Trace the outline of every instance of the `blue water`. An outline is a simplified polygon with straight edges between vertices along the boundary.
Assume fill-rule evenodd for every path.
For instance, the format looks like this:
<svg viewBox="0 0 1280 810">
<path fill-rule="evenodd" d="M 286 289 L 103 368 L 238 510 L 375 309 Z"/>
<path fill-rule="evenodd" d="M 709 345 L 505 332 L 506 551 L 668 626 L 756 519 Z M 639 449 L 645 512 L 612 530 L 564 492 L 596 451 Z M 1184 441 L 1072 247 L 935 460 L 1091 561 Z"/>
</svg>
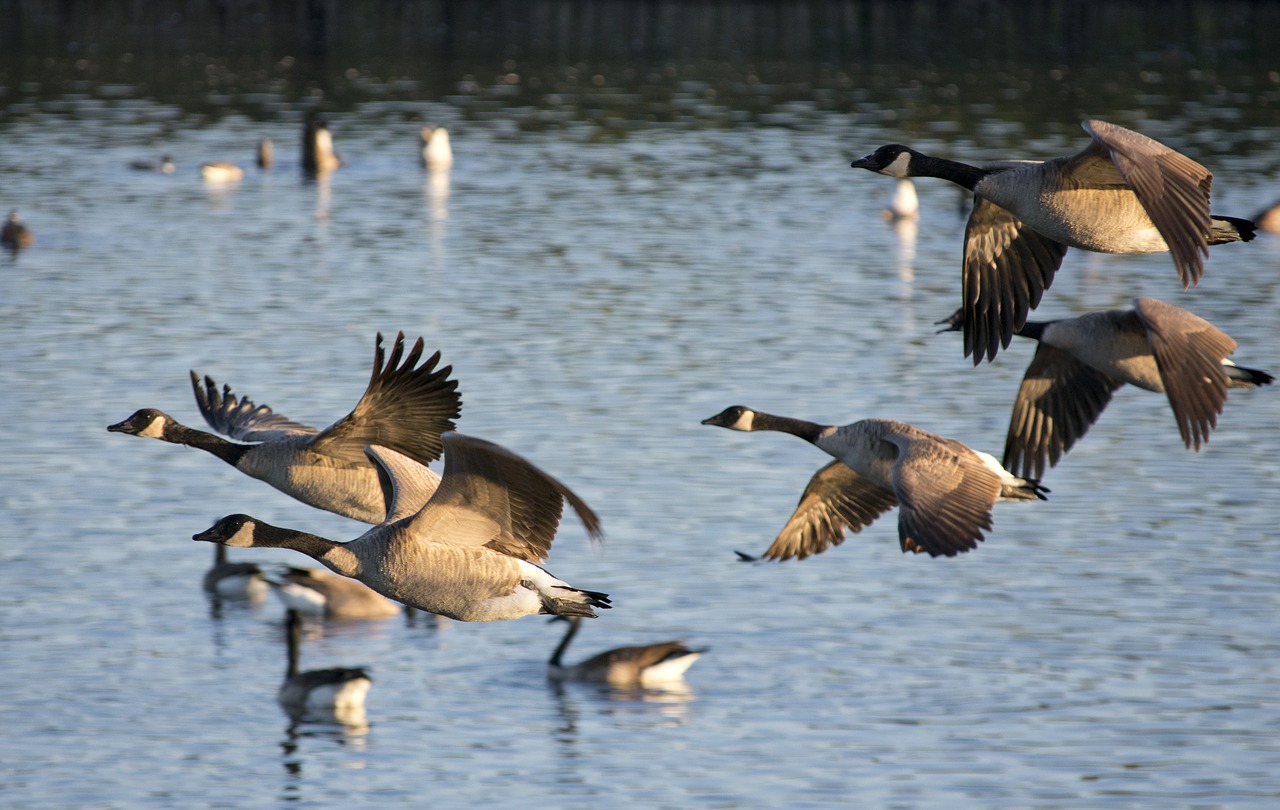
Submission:
<svg viewBox="0 0 1280 810">
<path fill-rule="evenodd" d="M 317 184 L 297 171 L 297 117 L 202 119 L 146 100 L 86 96 L 42 101 L 0 122 L 0 207 L 19 207 L 39 243 L 0 265 L 0 441 L 3 445 L 0 639 L 6 682 L 0 693 L 0 804 L 11 807 L 482 806 L 1133 808 L 1273 806 L 1280 797 L 1280 568 L 1276 390 L 1234 392 L 1207 447 L 1185 451 L 1164 398 L 1121 389 L 1094 429 L 1048 477 L 1050 501 L 998 506 L 994 530 L 976 552 L 947 561 L 901 555 L 892 514 L 819 557 L 774 566 L 737 564 L 733 551 L 763 551 L 825 456 L 791 436 L 730 433 L 698 424 L 731 403 L 838 424 L 869 416 L 899 418 L 997 454 L 1031 346 L 1019 344 L 976 370 L 932 323 L 957 305 L 962 224 L 952 187 L 922 182 L 919 232 L 902 236 L 879 218 L 892 182 L 847 168 L 848 160 L 904 135 L 879 117 L 784 108 L 763 125 L 643 127 L 614 139 L 583 123 L 533 132 L 445 101 L 413 109 L 452 128 L 456 162 L 446 179 L 428 177 L 416 164 L 417 122 L 373 102 L 329 118 L 347 165 Z M 313 624 L 303 665 L 367 664 L 374 676 L 365 725 L 292 724 L 273 701 L 284 663 L 280 604 L 211 606 L 199 587 L 211 550 L 189 536 L 235 511 L 345 540 L 362 526 L 303 506 L 198 451 L 105 432 L 105 426 L 149 405 L 199 427 L 186 376 L 193 368 L 297 420 L 323 426 L 347 413 L 366 384 L 375 333 L 420 335 L 452 365 L 464 399 L 460 429 L 513 447 L 576 489 L 602 516 L 608 540 L 593 551 L 576 519 L 567 517 L 547 567 L 575 585 L 610 592 L 617 607 L 583 629 L 570 660 L 610 647 L 679 637 L 710 649 L 675 692 L 615 692 L 546 682 L 543 666 L 561 631 L 538 618 L 479 625 L 402 620 Z M 1182 293 L 1168 258 L 1070 254 L 1038 316 L 1072 315 L 1153 295 L 1196 311 L 1236 337 L 1241 364 L 1280 369 L 1280 237 L 1262 236 L 1252 244 L 1215 248 L 1200 287 Z M 1223 155 L 1188 116 L 1150 122 L 1150 130 L 1215 169 L 1215 212 L 1247 216 L 1277 195 L 1271 155 Z M 976 133 L 952 151 L 974 159 L 1001 157 L 1024 137 L 1011 108 L 987 111 L 992 148 Z M 1071 121 L 1028 140 L 1028 157 L 1064 154 L 1084 143 Z M 250 171 L 238 185 L 209 187 L 195 168 L 210 159 L 236 159 Z M 172 177 L 131 171 L 127 162 L 168 151 L 179 166 Z M 279 165 L 262 174 L 250 162 L 261 136 L 275 140 Z M 239 552 L 237 559 L 301 563 L 291 552 Z M 1124 109 L 1095 114 L 1139 127 Z"/>
</svg>

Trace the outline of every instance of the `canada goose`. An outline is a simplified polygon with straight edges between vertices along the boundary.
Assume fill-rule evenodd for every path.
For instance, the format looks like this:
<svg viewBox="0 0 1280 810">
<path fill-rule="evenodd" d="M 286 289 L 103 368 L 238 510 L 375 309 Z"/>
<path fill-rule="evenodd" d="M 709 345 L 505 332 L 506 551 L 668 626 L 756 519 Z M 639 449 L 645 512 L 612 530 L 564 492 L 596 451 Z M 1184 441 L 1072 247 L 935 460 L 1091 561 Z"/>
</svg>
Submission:
<svg viewBox="0 0 1280 810">
<path fill-rule="evenodd" d="M 28 248 L 36 241 L 33 232 L 20 220 L 18 211 L 14 209 L 9 213 L 8 217 L 0 231 L 0 245 L 8 248 L 13 251 Z"/>
<path fill-rule="evenodd" d="M 556 616 L 550 621 L 564 621 L 570 624 L 548 662 L 548 677 L 557 680 L 568 680 L 606 683 L 616 687 L 653 687 L 680 681 L 684 673 L 707 649 L 690 649 L 681 641 L 670 641 L 646 645 L 616 648 L 595 655 L 575 665 L 567 666 L 562 663 L 563 656 L 580 627 L 581 617 Z"/>
<path fill-rule="evenodd" d="M 213 595 L 222 598 L 244 599 L 255 602 L 260 601 L 266 596 L 268 588 L 267 582 L 259 565 L 249 562 L 231 562 L 227 560 L 225 546 L 215 546 L 214 562 L 203 578 L 203 589 Z"/>
<path fill-rule="evenodd" d="M 909 178 L 901 177 L 897 180 L 894 192 L 887 207 L 882 212 L 882 216 L 886 221 L 913 220 L 918 218 L 919 210 L 918 196 L 914 184 Z"/>
<path fill-rule="evenodd" d="M 268 138 L 261 138 L 258 144 L 255 157 L 256 163 L 259 168 L 265 170 L 271 168 L 274 162 L 273 142 Z"/>
<path fill-rule="evenodd" d="M 1211 323 L 1179 307 L 1152 298 L 1136 298 L 1133 309 L 1095 312 L 1073 318 L 1044 322 L 1028 321 L 1016 334 L 1038 341 L 1036 353 L 1024 376 L 1014 404 L 1003 456 L 1004 467 L 1029 477 L 1039 477 L 1079 440 L 1099 417 L 1115 390 L 1128 383 L 1153 392 L 1166 393 L 1186 448 L 1198 451 L 1223 411 L 1228 388 L 1250 388 L 1271 383 L 1275 378 L 1263 371 L 1240 367 L 1227 359 L 1239 344 Z M 952 330 L 960 329 L 961 312 L 946 320 Z"/>
<path fill-rule="evenodd" d="M 1004 348 L 1049 287 L 1068 246 L 1097 252 L 1132 254 L 1170 251 L 1184 288 L 1199 281 L 1208 245 L 1253 239 L 1254 224 L 1245 219 L 1210 216 L 1209 203 L 1212 174 L 1197 162 L 1137 132 L 1098 120 L 1086 120 L 1082 126 L 1094 139 L 1079 154 L 1043 161 L 1004 161 L 980 167 L 926 155 L 900 144 L 884 145 L 872 154 L 852 162 L 851 166 L 901 178 L 928 176 L 948 180 L 974 192 L 976 198 L 966 226 L 962 280 L 964 349 L 977 364 Z"/>
<path fill-rule="evenodd" d="M 302 166 L 304 171 L 314 174 L 328 173 L 338 168 L 342 162 L 333 149 L 332 137 L 325 123 L 320 121 L 309 121 L 304 124 L 302 140 Z"/>
<path fill-rule="evenodd" d="M 440 434 L 453 428 L 461 403 L 456 381 L 447 379 L 453 367 L 435 368 L 441 356 L 438 351 L 418 367 L 423 350 L 421 337 L 405 357 L 403 333 L 399 333 L 385 365 L 381 333 L 377 335 L 373 370 L 367 388 L 351 413 L 321 431 L 292 421 L 243 397 L 238 400 L 227 385 L 219 395 L 215 381 L 205 376 L 203 388 L 195 371 L 190 373 L 197 404 L 209 425 L 245 445 L 180 424 L 162 411 L 143 408 L 108 430 L 199 448 L 217 456 L 248 475 L 261 480 L 307 504 L 368 523 L 380 523 L 385 516 L 386 502 L 376 469 L 364 454 L 365 446 L 376 443 L 400 451 L 424 465 L 441 456 Z"/>
<path fill-rule="evenodd" d="M 763 556 L 778 560 L 814 555 L 843 542 L 845 525 L 855 533 L 893 506 L 899 505 L 898 531 L 903 551 L 949 557 L 974 548 L 984 537 L 982 530 L 992 528 L 991 511 L 996 500 L 1043 500 L 1047 491 L 1034 480 L 1018 478 L 1002 468 L 993 457 L 957 442 L 895 420 L 867 419 L 839 427 L 758 412 L 742 406 L 733 406 L 701 423 L 742 431 L 781 431 L 803 438 L 839 460 L 819 470 L 812 478 L 787 526 Z"/>
<path fill-rule="evenodd" d="M 267 580 L 272 590 L 288 608 L 307 613 L 319 614 L 332 618 L 366 619 L 386 617 L 401 614 L 402 606 L 375 592 L 357 580 L 316 569 L 289 567 L 282 576 Z M 220 543 L 217 548 L 225 548 Z"/>
<path fill-rule="evenodd" d="M 278 702 L 290 716 L 297 717 L 332 714 L 340 721 L 362 719 L 366 696 L 371 685 L 371 679 L 365 667 L 333 668 L 299 671 L 299 659 L 302 631 L 302 618 L 298 611 L 289 609 L 286 616 L 287 662 L 286 676 L 277 693 Z"/>
<path fill-rule="evenodd" d="M 443 435 L 445 466 L 437 488 L 424 506 L 405 506 L 400 485 L 404 468 L 414 461 L 374 445 L 365 451 L 379 467 L 381 480 L 388 491 L 388 519 L 346 544 L 299 531 L 275 527 L 242 514 L 228 516 L 192 539 L 235 546 L 289 548 L 313 557 L 338 574 L 360 580 L 377 592 L 406 605 L 462 621 L 495 621 L 535 614 L 596 616 L 593 607 L 610 608 L 607 594 L 573 588 L 534 563 L 543 560 L 549 552 L 566 500 L 573 506 L 593 541 L 602 538 L 598 518 L 574 492 L 518 455 L 490 442 L 452 432 Z"/>
<path fill-rule="evenodd" d="M 421 155 L 423 165 L 430 169 L 447 169 L 453 164 L 453 158 L 448 133 L 444 127 L 424 127 L 421 131 L 422 146 Z"/>
<path fill-rule="evenodd" d="M 129 163 L 130 168 L 138 171 L 155 172 L 166 174 L 172 174 L 175 170 L 175 165 L 170 155 L 166 154 L 160 158 L 159 162 L 147 160 L 135 160 Z"/>
<path fill-rule="evenodd" d="M 240 180 L 244 174 L 243 169 L 229 162 L 206 162 L 201 165 L 201 175 L 204 180 L 211 182 L 228 182 Z"/>
</svg>

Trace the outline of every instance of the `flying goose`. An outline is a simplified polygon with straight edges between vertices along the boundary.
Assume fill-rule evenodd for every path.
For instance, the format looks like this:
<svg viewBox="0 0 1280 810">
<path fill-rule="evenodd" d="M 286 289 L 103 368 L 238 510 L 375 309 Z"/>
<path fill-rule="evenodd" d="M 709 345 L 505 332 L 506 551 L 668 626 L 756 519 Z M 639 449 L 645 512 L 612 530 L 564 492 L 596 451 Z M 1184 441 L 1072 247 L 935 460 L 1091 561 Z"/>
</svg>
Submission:
<svg viewBox="0 0 1280 810">
<path fill-rule="evenodd" d="M 237 398 L 226 385 L 219 395 L 215 381 L 205 376 L 203 386 L 194 370 L 190 376 L 198 406 L 210 426 L 238 442 L 182 425 L 158 409 L 141 409 L 108 430 L 199 448 L 215 455 L 250 476 L 261 480 L 304 503 L 367 523 L 380 523 L 385 516 L 385 500 L 375 467 L 363 453 L 366 446 L 375 443 L 404 453 L 424 465 L 440 457 L 440 434 L 453 428 L 461 403 L 456 381 L 448 379 L 452 366 L 435 369 L 441 355 L 437 352 L 419 366 L 424 344 L 420 337 L 406 356 L 404 352 L 404 334 L 399 333 L 388 360 L 385 356 L 381 334 L 377 334 L 373 369 L 368 386 L 352 412 L 322 431 L 290 420 L 265 405 L 258 406 L 246 398 Z"/>
<path fill-rule="evenodd" d="M 1211 323 L 1179 307 L 1152 298 L 1136 298 L 1133 309 L 1095 312 L 1072 318 L 1045 322 L 1029 321 L 1014 333 L 1038 341 L 1036 353 L 1024 376 L 1014 404 L 1003 456 L 1004 467 L 1029 477 L 1039 477 L 1062 457 L 1098 418 L 1115 391 L 1126 383 L 1167 395 L 1186 448 L 1198 451 L 1223 411 L 1228 388 L 1250 388 L 1271 383 L 1275 378 L 1263 371 L 1241 367 L 1226 359 L 1239 344 Z M 952 331 L 960 329 L 962 314 L 958 311 L 946 320 Z"/>
<path fill-rule="evenodd" d="M 269 587 L 259 565 L 249 562 L 229 562 L 226 557 L 226 546 L 217 545 L 215 549 L 214 563 L 203 578 L 203 589 L 213 595 L 222 598 L 246 599 L 255 602 L 264 599 Z"/>
<path fill-rule="evenodd" d="M 684 673 L 707 649 L 690 649 L 682 641 L 670 641 L 646 645 L 616 648 L 595 655 L 575 665 L 567 666 L 562 663 L 563 656 L 580 627 L 581 617 L 555 616 L 552 621 L 568 621 L 569 627 L 548 662 L 548 677 L 554 680 L 568 680 L 606 683 L 616 687 L 653 687 L 680 681 Z"/>
<path fill-rule="evenodd" d="M 1211 216 L 1209 209 L 1212 174 L 1197 162 L 1137 132 L 1098 120 L 1087 120 L 1082 124 L 1093 140 L 1079 153 L 1046 161 L 1004 161 L 980 167 L 926 155 L 901 144 L 884 145 L 872 154 L 852 162 L 851 166 L 899 178 L 928 176 L 948 180 L 974 192 L 975 201 L 966 226 L 962 280 L 962 306 L 965 356 L 973 355 L 975 365 L 1004 348 L 1049 287 L 1068 247 L 1106 253 L 1137 254 L 1170 251 L 1184 289 L 1200 280 L 1208 246 L 1254 238 L 1254 224 L 1245 219 Z"/>
<path fill-rule="evenodd" d="M 446 169 L 452 166 L 453 159 L 448 132 L 443 126 L 436 127 L 424 127 L 421 131 L 422 146 L 421 157 L 423 165 L 430 169 Z"/>
<path fill-rule="evenodd" d="M 342 162 L 335 152 L 333 146 L 332 136 L 324 122 L 312 120 L 305 123 L 302 138 L 302 167 L 304 171 L 313 174 L 322 174 L 330 172 L 338 168 Z"/>
<path fill-rule="evenodd" d="M 803 438 L 839 460 L 819 470 L 812 478 L 786 527 L 763 556 L 775 560 L 803 558 L 843 542 L 845 526 L 856 533 L 894 505 L 899 506 L 898 529 L 902 551 L 950 556 L 973 549 L 992 525 L 991 512 L 996 500 L 1043 500 L 1047 491 L 1034 480 L 1015 477 L 988 454 L 973 450 L 961 443 L 894 420 L 867 419 L 839 427 L 757 412 L 743 406 L 732 406 L 701 423 L 742 431 L 781 431 Z"/>
<path fill-rule="evenodd" d="M 333 714 L 337 720 L 362 718 L 366 696 L 371 685 L 371 679 L 365 668 L 333 668 L 298 671 L 303 619 L 297 610 L 287 610 L 286 629 L 288 664 L 285 678 L 277 693 L 277 700 L 289 715 L 296 717 L 320 714 Z"/>
<path fill-rule="evenodd" d="M 535 614 L 596 616 L 593 607 L 610 608 L 607 594 L 573 588 L 536 564 L 548 555 L 566 500 L 573 506 L 592 540 L 602 538 L 598 516 L 568 488 L 518 455 L 490 442 L 452 432 L 443 434 L 445 470 L 428 502 L 420 506 L 418 484 L 411 482 L 409 498 L 401 487 L 405 468 L 416 463 L 385 448 L 370 446 L 366 452 L 377 465 L 388 494 L 388 519 L 346 544 L 299 531 L 272 526 L 243 514 L 229 515 L 192 539 L 235 546 L 289 548 L 311 556 L 338 574 L 362 581 L 376 592 L 409 606 L 462 621 L 495 621 Z"/>
<path fill-rule="evenodd" d="M 272 590 L 288 608 L 307 613 L 320 614 L 332 618 L 366 619 L 387 617 L 400 614 L 403 609 L 401 605 L 375 592 L 359 581 L 317 569 L 288 567 L 282 576 L 267 580 Z M 218 549 L 226 547 L 216 543 Z"/>
<path fill-rule="evenodd" d="M 5 247 L 15 252 L 29 247 L 35 243 L 34 233 L 20 220 L 18 211 L 14 209 L 9 214 L 4 224 L 0 229 L 0 245 Z"/>
</svg>

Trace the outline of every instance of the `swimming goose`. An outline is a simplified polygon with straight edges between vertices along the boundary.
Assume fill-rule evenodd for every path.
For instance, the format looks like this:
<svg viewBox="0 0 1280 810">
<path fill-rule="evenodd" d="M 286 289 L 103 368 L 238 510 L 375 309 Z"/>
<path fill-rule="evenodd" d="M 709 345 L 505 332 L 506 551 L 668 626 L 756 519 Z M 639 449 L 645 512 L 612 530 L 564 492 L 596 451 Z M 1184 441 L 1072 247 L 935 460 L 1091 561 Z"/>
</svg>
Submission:
<svg viewBox="0 0 1280 810">
<path fill-rule="evenodd" d="M 365 668 L 333 668 L 299 671 L 299 658 L 302 630 L 302 618 L 298 611 L 290 609 L 286 617 L 287 661 L 286 676 L 277 693 L 277 699 L 286 712 L 295 717 L 317 714 L 334 714 L 337 720 L 362 716 L 367 694 L 371 685 L 371 678 Z"/>
<path fill-rule="evenodd" d="M 424 127 L 421 131 L 422 146 L 421 155 L 423 165 L 430 169 L 447 169 L 453 164 L 453 158 L 448 133 L 444 127 Z"/>
<path fill-rule="evenodd" d="M 304 124 L 302 140 L 302 167 L 304 171 L 314 174 L 321 174 L 330 172 L 341 166 L 342 162 L 334 151 L 332 137 L 325 123 L 320 121 L 309 121 Z"/>
<path fill-rule="evenodd" d="M 914 184 L 909 178 L 902 177 L 897 180 L 896 187 L 889 204 L 882 212 L 882 217 L 888 221 L 911 220 L 917 219 L 919 214 L 919 207 L 918 196 Z"/>
<path fill-rule="evenodd" d="M 373 370 L 367 388 L 351 413 L 319 432 L 233 394 L 227 385 L 219 395 L 215 382 L 206 376 L 203 387 L 194 371 L 190 373 L 197 404 L 210 426 L 240 443 L 182 425 L 161 411 L 143 408 L 108 430 L 199 448 L 217 456 L 248 475 L 261 480 L 307 504 L 368 523 L 380 523 L 386 515 L 385 497 L 375 468 L 363 451 L 368 444 L 379 444 L 396 450 L 425 465 L 441 456 L 440 434 L 453 428 L 461 403 L 456 381 L 448 379 L 452 366 L 435 369 L 441 355 L 437 352 L 419 366 L 424 346 L 420 337 L 406 357 L 403 333 L 399 333 L 386 364 L 381 334 L 377 334 Z"/>
<path fill-rule="evenodd" d="M 1015 477 L 988 454 L 973 450 L 961 443 L 894 420 L 867 419 L 839 427 L 757 412 L 743 406 L 733 406 L 701 423 L 742 431 L 781 431 L 803 438 L 839 460 L 819 470 L 812 478 L 787 526 L 763 556 L 779 560 L 816 554 L 843 541 L 845 526 L 856 533 L 894 505 L 899 506 L 898 529 L 902 551 L 950 556 L 973 549 L 992 525 L 991 512 L 995 501 L 1045 499 L 1046 490 L 1033 480 Z"/>
<path fill-rule="evenodd" d="M 215 183 L 236 181 L 241 179 L 244 173 L 242 169 L 234 164 L 227 162 L 206 162 L 201 165 L 201 175 L 204 180 Z"/>
<path fill-rule="evenodd" d="M 387 617 L 402 613 L 402 606 L 375 592 L 359 581 L 316 569 L 289 567 L 282 576 L 267 580 L 272 590 L 289 609 L 336 618 L 366 619 Z M 216 548 L 226 548 L 217 543 Z"/>
<path fill-rule="evenodd" d="M 274 163 L 274 158 L 273 143 L 271 139 L 265 137 L 260 139 L 257 148 L 255 156 L 256 163 L 260 169 L 265 170 L 271 168 Z"/>
<path fill-rule="evenodd" d="M 1170 251 L 1184 288 L 1199 281 L 1208 246 L 1254 238 L 1254 224 L 1245 219 L 1210 216 L 1209 205 L 1212 174 L 1197 162 L 1137 132 L 1098 120 L 1087 120 L 1082 124 L 1093 140 L 1079 154 L 1042 161 L 1004 161 L 981 167 L 929 156 L 899 144 L 885 145 L 872 154 L 852 162 L 851 166 L 899 178 L 928 176 L 948 180 L 974 192 L 975 200 L 966 228 L 962 277 L 964 348 L 977 364 L 1004 348 L 1049 287 L 1068 247 L 1106 253 L 1134 254 Z"/>
<path fill-rule="evenodd" d="M 646 645 L 616 648 L 600 653 L 572 666 L 562 664 L 562 658 L 581 625 L 581 617 L 556 616 L 551 621 L 565 621 L 570 625 L 548 662 L 548 677 L 554 680 L 568 680 L 606 683 L 616 687 L 653 687 L 680 681 L 684 673 L 707 649 L 690 649 L 682 641 L 671 641 Z"/>
<path fill-rule="evenodd" d="M 495 621 L 535 614 L 596 616 L 593 607 L 610 608 L 607 594 L 572 588 L 536 564 L 548 555 L 566 500 L 573 506 L 592 540 L 601 539 L 599 520 L 589 507 L 565 486 L 518 455 L 490 442 L 452 432 L 443 435 L 445 465 L 439 484 L 425 506 L 406 506 L 400 486 L 403 466 L 414 462 L 375 446 L 366 449 L 389 493 L 388 519 L 346 544 L 299 531 L 272 526 L 243 514 L 228 516 L 192 539 L 235 546 L 289 548 L 310 556 L 337 573 L 358 580 L 381 594 L 409 606 L 462 621 Z"/>
<path fill-rule="evenodd" d="M 35 241 L 34 233 L 20 220 L 18 211 L 14 209 L 9 214 L 4 224 L 0 229 L 0 245 L 15 251 L 30 247 Z"/>
<path fill-rule="evenodd" d="M 207 571 L 203 579 L 204 590 L 218 597 L 225 598 L 245 599 L 256 602 L 264 598 L 268 590 L 268 586 L 260 566 L 250 562 L 229 562 L 226 557 L 226 546 L 216 545 L 213 566 Z"/>
<path fill-rule="evenodd" d="M 147 160 L 135 160 L 130 162 L 130 168 L 138 171 L 157 172 L 165 174 L 172 174 L 175 170 L 175 165 L 170 155 L 166 154 L 160 158 L 159 162 Z"/>
<path fill-rule="evenodd" d="M 1073 318 L 1044 322 L 1027 322 L 1016 334 L 1038 341 L 1036 353 L 1024 376 L 1014 404 L 1003 456 L 1004 466 L 1025 476 L 1039 477 L 1080 439 L 1098 418 L 1115 391 L 1126 383 L 1167 395 L 1186 448 L 1198 451 L 1223 411 L 1228 388 L 1250 388 L 1271 383 L 1275 378 L 1263 371 L 1241 367 L 1226 359 L 1239 344 L 1211 323 L 1179 307 L 1152 298 L 1136 298 L 1133 309 L 1095 312 Z M 962 316 L 959 311 L 946 321 L 956 331 Z"/>
</svg>

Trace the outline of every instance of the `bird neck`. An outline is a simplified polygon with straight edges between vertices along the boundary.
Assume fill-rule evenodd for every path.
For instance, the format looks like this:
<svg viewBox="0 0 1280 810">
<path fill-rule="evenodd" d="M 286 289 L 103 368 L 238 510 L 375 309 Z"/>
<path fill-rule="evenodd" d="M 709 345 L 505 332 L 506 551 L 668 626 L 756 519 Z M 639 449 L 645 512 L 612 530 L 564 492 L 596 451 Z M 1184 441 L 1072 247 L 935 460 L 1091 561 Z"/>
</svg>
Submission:
<svg viewBox="0 0 1280 810">
<path fill-rule="evenodd" d="M 1043 336 L 1046 329 L 1052 322 L 1027 321 L 1022 327 L 1014 332 L 1019 336 L 1039 341 Z"/>
<path fill-rule="evenodd" d="M 291 679 L 298 674 L 299 667 L 299 654 L 301 639 L 301 616 L 296 610 L 290 609 L 287 614 L 286 625 L 287 655 L 287 662 L 286 679 Z"/>
<path fill-rule="evenodd" d="M 549 665 L 558 668 L 563 666 L 562 661 L 562 657 L 579 628 L 581 618 L 575 617 L 567 619 L 569 626 L 564 636 L 559 644 L 555 649 L 549 661 Z"/>
<path fill-rule="evenodd" d="M 910 176 L 933 177 L 950 181 L 972 191 L 982 179 L 990 174 L 992 171 L 956 161 L 915 153 L 910 163 Z"/>
<path fill-rule="evenodd" d="M 283 548 L 297 551 L 313 558 L 340 575 L 355 578 L 362 572 L 358 556 L 345 544 L 302 531 L 274 526 L 260 522 L 256 524 L 253 536 L 253 547 Z"/>
<path fill-rule="evenodd" d="M 752 419 L 751 426 L 751 431 L 760 431 L 765 430 L 789 433 L 811 442 L 816 442 L 825 430 L 825 426 L 809 421 L 788 417 L 774 415 L 756 411 Z"/>
<path fill-rule="evenodd" d="M 247 451 L 254 446 L 235 443 L 213 434 L 188 427 L 171 421 L 164 428 L 161 438 L 165 441 L 197 448 L 210 453 L 235 467 Z"/>
</svg>

